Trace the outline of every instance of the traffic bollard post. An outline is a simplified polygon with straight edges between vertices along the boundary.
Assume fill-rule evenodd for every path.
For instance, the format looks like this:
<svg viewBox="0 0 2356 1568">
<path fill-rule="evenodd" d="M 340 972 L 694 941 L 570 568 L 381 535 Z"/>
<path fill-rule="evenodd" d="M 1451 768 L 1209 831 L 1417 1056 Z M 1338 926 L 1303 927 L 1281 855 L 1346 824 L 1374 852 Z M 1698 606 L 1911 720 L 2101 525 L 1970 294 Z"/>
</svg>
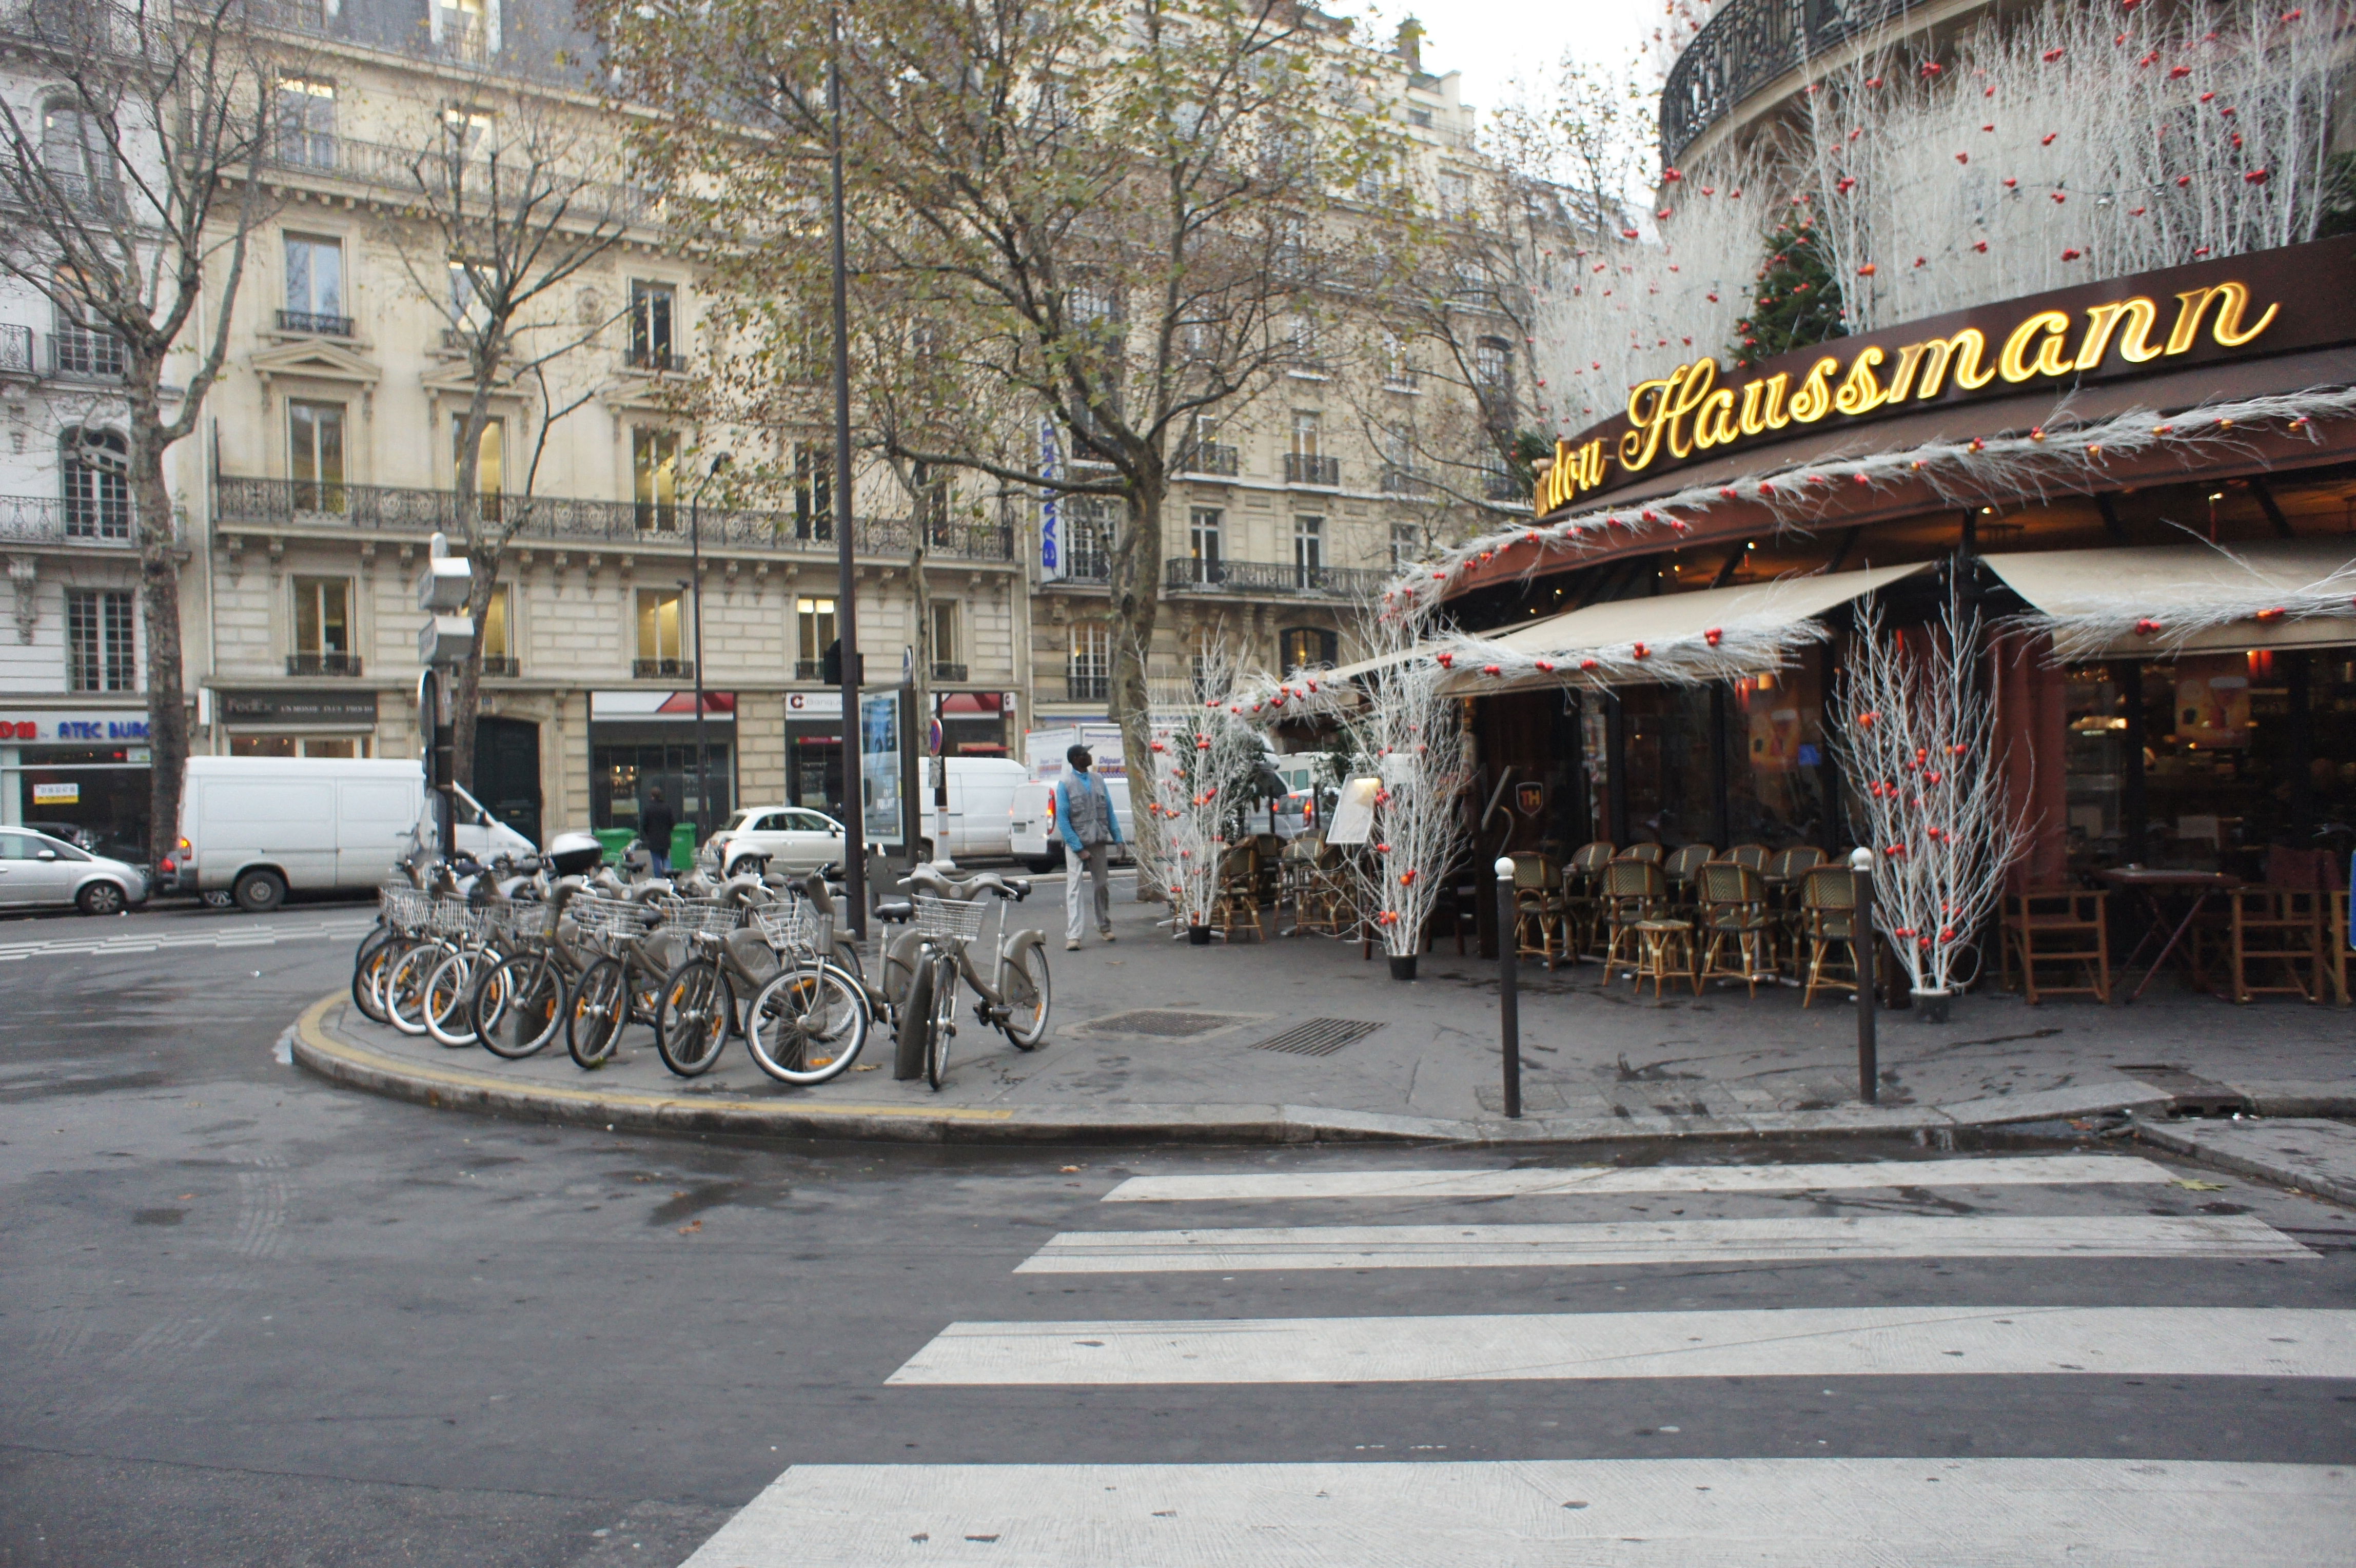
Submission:
<svg viewBox="0 0 2356 1568">
<path fill-rule="evenodd" d="M 1874 852 L 1868 846 L 1854 849 L 1849 863 L 1855 885 L 1852 946 L 1857 972 L 1858 1055 L 1860 1097 L 1865 1103 L 1878 1103 L 1878 1046 L 1876 1036 L 1876 1004 L 1874 978 L 1878 964 L 1878 943 L 1873 922 L 1873 883 Z"/>
<path fill-rule="evenodd" d="M 1498 890 L 1498 920 L 1501 1042 L 1502 1046 L 1504 1114 L 1511 1120 L 1521 1116 L 1521 1067 L 1519 1047 L 1515 919 L 1515 863 L 1510 856 L 1497 858 L 1494 864 Z"/>
</svg>

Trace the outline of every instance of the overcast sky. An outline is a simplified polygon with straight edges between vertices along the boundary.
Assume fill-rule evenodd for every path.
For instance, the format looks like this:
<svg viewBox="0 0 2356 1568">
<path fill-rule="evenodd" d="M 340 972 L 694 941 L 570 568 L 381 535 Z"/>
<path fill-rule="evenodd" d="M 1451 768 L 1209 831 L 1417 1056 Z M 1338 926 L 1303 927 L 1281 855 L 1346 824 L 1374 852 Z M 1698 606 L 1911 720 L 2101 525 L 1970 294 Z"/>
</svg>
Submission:
<svg viewBox="0 0 2356 1568">
<path fill-rule="evenodd" d="M 1517 77 L 1536 87 L 1544 84 L 1568 49 L 1599 64 L 1619 67 L 1628 62 L 1656 7 L 1636 0 L 1386 0 L 1358 12 L 1379 33 L 1387 37 L 1404 16 L 1416 16 L 1428 30 L 1422 54 L 1427 70 L 1463 72 L 1463 97 L 1484 112 L 1513 96 L 1512 84 Z"/>
</svg>

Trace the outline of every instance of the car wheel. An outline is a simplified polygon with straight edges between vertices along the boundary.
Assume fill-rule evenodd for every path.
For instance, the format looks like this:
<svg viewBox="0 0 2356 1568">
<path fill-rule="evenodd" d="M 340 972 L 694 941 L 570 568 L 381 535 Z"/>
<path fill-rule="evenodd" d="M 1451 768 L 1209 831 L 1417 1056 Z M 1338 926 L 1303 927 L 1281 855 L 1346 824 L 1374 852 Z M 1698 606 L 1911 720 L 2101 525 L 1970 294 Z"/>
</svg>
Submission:
<svg viewBox="0 0 2356 1568">
<path fill-rule="evenodd" d="M 232 889 L 232 897 L 235 903 L 249 913 L 268 913 L 284 904 L 287 890 L 285 883 L 276 873 L 265 870 L 257 870 L 241 874 Z"/>
<path fill-rule="evenodd" d="M 82 914 L 91 916 L 110 916 L 122 913 L 127 906 L 127 894 L 118 883 L 102 879 L 88 884 L 80 890 L 76 899 L 77 906 Z"/>
</svg>

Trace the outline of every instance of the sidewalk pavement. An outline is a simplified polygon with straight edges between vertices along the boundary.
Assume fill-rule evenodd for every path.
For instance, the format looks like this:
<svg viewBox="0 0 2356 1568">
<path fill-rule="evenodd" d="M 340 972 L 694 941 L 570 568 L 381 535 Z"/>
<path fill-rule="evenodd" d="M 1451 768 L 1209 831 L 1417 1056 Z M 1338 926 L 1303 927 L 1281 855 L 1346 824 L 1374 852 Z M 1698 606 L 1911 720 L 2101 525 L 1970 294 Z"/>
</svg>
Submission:
<svg viewBox="0 0 2356 1568">
<path fill-rule="evenodd" d="M 1544 1144 L 1663 1137 L 1951 1133 L 1954 1129 L 2189 1108 L 2307 1117 L 2356 1114 L 2356 1015 L 2294 1002 L 2239 1006 L 2160 983 L 2131 1007 L 2070 999 L 2033 1008 L 2001 992 L 1964 996 L 1944 1026 L 1887 1012 L 1879 1017 L 1879 1104 L 1858 1101 L 1853 1004 L 1822 996 L 1808 1009 L 1790 986 L 1637 996 L 1591 961 L 1554 973 L 1526 962 L 1520 997 L 1524 1116 L 1503 1117 L 1495 963 L 1443 950 L 1421 956 L 1421 979 L 1399 983 L 1354 943 L 1312 935 L 1192 949 L 1156 926 L 1159 907 L 1134 902 L 1124 876 L 1114 902 L 1118 942 L 1068 953 L 1050 940 L 1055 997 L 1050 1036 L 1027 1054 L 967 1018 L 942 1091 L 893 1079 L 891 1032 L 878 1026 L 853 1071 L 819 1090 L 792 1090 L 764 1078 L 737 1042 L 705 1077 L 681 1080 L 664 1069 L 644 1026 L 632 1027 L 615 1063 L 594 1074 L 578 1070 L 559 1043 L 523 1063 L 444 1048 L 370 1024 L 340 997 L 324 998 L 289 1034 L 294 1058 L 330 1078 L 422 1101 L 616 1127 L 922 1141 L 1073 1143 L 1388 1141 Z M 1061 877 L 1047 877 L 1018 915 L 1056 937 L 1061 928 Z"/>
</svg>

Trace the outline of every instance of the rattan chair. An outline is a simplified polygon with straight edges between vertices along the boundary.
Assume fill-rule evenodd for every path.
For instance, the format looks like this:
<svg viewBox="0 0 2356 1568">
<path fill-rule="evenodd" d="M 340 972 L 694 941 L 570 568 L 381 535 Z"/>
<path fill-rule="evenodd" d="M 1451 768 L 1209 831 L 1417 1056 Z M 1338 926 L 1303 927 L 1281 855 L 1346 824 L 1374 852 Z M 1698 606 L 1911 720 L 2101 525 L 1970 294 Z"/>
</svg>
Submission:
<svg viewBox="0 0 2356 1568">
<path fill-rule="evenodd" d="M 1735 845 L 1729 849 L 1723 858 L 1763 875 L 1772 853 L 1765 845 L 1754 843 Z"/>
<path fill-rule="evenodd" d="M 1800 931 L 1806 949 L 1803 1006 L 1810 1005 L 1816 990 L 1829 985 L 1856 991 L 1860 983 L 1870 983 L 1871 939 L 1859 940 L 1855 918 L 1855 875 L 1845 866 L 1821 865 L 1809 870 L 1803 880 L 1800 905 Z M 1846 950 L 1848 959 L 1847 979 L 1842 978 L 1835 950 Z M 1835 972 L 1826 973 L 1829 962 Z"/>
<path fill-rule="evenodd" d="M 1570 952 L 1569 923 L 1561 866 L 1550 856 L 1528 853 L 1514 854 L 1515 944 L 1517 957 L 1539 956 L 1551 970 L 1559 955 L 1567 958 Z"/>
<path fill-rule="evenodd" d="M 2111 973 L 2108 951 L 2107 893 L 2097 890 L 2061 888 L 2007 894 L 2002 902 L 2002 960 L 2005 983 L 2009 987 L 2013 967 L 2018 963 L 2024 1000 L 2032 1006 L 2050 995 L 2089 994 L 2106 1004 L 2110 1001 Z M 2073 966 L 2085 983 L 2075 985 L 2039 985 L 2039 966 Z"/>
<path fill-rule="evenodd" d="M 1632 844 L 1622 850 L 1616 858 L 1635 860 L 1659 864 L 1665 859 L 1665 847 L 1657 842 L 1645 842 Z"/>
<path fill-rule="evenodd" d="M 1768 906 L 1759 873 L 1729 861 L 1715 861 L 1701 866 L 1697 881 L 1700 937 L 1706 945 L 1697 981 L 1723 978 L 1743 981 L 1754 997 L 1759 983 L 1775 981 L 1775 937 L 1777 923 Z M 1722 962 L 1730 947 L 1739 962 L 1732 968 Z"/>
<path fill-rule="evenodd" d="M 1761 872 L 1770 908 L 1783 926 L 1784 940 L 1782 946 L 1796 965 L 1799 950 L 1799 918 L 1800 884 L 1809 870 L 1825 863 L 1825 852 L 1814 846 L 1799 845 L 1772 852 Z"/>
<path fill-rule="evenodd" d="M 1613 967 L 1634 964 L 1639 954 L 1639 939 L 1636 929 L 1641 922 L 1664 918 L 1666 897 L 1665 881 L 1659 865 L 1648 860 L 1621 857 L 1606 865 L 1599 901 L 1599 918 L 1603 932 L 1607 985 Z"/>
<path fill-rule="evenodd" d="M 1707 843 L 1692 843 L 1680 846 L 1664 860 L 1664 871 L 1669 884 L 1672 902 L 1679 916 L 1697 917 L 1698 899 L 1696 896 L 1696 883 L 1700 867 L 1717 857 L 1715 849 Z"/>
<path fill-rule="evenodd" d="M 1565 865 L 1565 903 L 1569 939 L 1569 951 L 1575 961 L 1581 953 L 1601 951 L 1599 911 L 1601 883 L 1605 868 L 1613 858 L 1614 847 L 1610 842 L 1597 841 L 1581 846 Z"/>
</svg>

